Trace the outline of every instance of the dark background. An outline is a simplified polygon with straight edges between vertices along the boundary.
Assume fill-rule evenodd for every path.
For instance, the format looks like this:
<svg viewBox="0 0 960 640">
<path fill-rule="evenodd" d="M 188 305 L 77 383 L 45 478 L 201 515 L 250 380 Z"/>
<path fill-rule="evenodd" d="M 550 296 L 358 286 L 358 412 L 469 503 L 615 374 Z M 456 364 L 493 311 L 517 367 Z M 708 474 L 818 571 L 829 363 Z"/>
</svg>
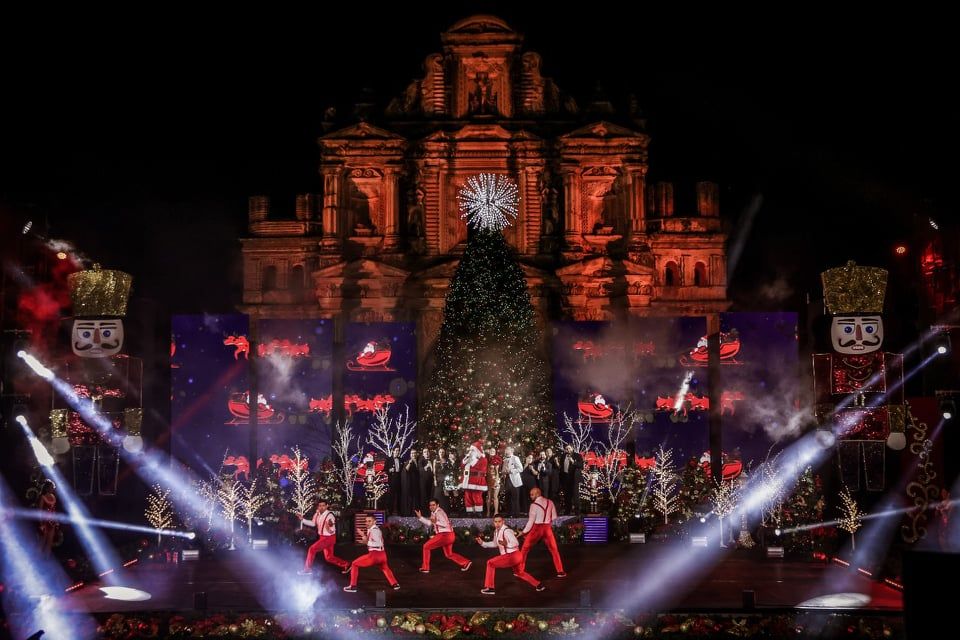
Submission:
<svg viewBox="0 0 960 640">
<path fill-rule="evenodd" d="M 49 221 L 51 235 L 71 239 L 92 259 L 134 273 L 137 298 L 155 300 L 158 313 L 232 310 L 240 296 L 239 237 L 245 233 L 247 195 L 266 193 L 292 205 L 293 193 L 318 191 L 316 139 L 325 107 L 337 104 L 342 115 L 367 86 L 385 102 L 421 72 L 423 56 L 440 48 L 439 33 L 461 18 L 480 12 L 496 13 L 525 35 L 527 47 L 543 54 L 544 72 L 585 105 L 599 80 L 617 107 L 625 108 L 628 94 L 636 94 L 652 135 L 651 177 L 691 181 L 704 177 L 722 183 L 722 212 L 736 230 L 751 199 L 763 198 L 740 259 L 730 276 L 731 295 L 741 309 L 799 308 L 807 292 L 819 296 L 818 271 L 849 259 L 891 267 L 893 242 L 913 234 L 929 215 L 951 218 L 958 123 L 946 18 L 902 8 L 888 14 L 875 6 L 847 15 L 812 5 L 759 12 L 682 10 L 664 14 L 647 5 L 566 7 L 556 3 L 422 3 L 317 5 L 315 12 L 266 15 L 236 11 L 206 16 L 170 5 L 136 14 L 86 8 L 79 14 L 6 16 L 3 38 L 3 113 L 0 123 L 0 197 L 4 215 L 26 211 Z M 890 298 L 911 306 L 911 287 L 893 281 Z"/>
</svg>

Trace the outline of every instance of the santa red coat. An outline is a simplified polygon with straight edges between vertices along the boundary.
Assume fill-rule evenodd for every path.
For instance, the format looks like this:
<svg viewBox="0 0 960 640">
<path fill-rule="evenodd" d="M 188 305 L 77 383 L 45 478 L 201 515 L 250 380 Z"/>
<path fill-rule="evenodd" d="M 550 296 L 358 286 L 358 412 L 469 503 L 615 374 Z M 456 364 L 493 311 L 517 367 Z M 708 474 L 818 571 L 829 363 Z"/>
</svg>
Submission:
<svg viewBox="0 0 960 640">
<path fill-rule="evenodd" d="M 460 488 L 465 490 L 488 491 L 487 480 L 487 470 L 488 462 L 481 450 L 474 445 L 472 445 L 463 460 L 463 478 Z"/>
</svg>

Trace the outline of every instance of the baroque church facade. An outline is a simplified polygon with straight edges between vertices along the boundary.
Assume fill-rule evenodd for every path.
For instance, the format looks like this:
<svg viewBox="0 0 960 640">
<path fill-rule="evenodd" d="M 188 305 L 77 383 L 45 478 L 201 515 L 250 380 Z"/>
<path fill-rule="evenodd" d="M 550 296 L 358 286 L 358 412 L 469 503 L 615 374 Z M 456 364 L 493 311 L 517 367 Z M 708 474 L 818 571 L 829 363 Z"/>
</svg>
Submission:
<svg viewBox="0 0 960 640">
<path fill-rule="evenodd" d="M 433 345 L 440 327 L 446 289 L 466 243 L 467 228 L 458 211 L 456 194 L 468 177 L 480 173 L 507 174 L 518 184 L 520 197 L 517 219 L 504 233 L 517 252 L 540 319 L 609 320 L 638 316 L 714 315 L 730 306 L 726 296 L 726 237 L 721 224 L 717 184 L 696 183 L 695 211 L 675 210 L 671 183 L 648 183 L 648 138 L 639 119 L 613 114 L 612 109 L 584 110 L 541 72 L 541 56 L 523 48 L 523 37 L 495 16 L 476 16 L 461 20 L 441 35 L 442 50 L 425 58 L 423 75 L 379 112 L 319 137 L 322 193 L 297 195 L 293 215 L 280 216 L 266 196 L 249 198 L 249 237 L 242 239 L 243 309 L 255 324 L 258 318 L 333 318 L 348 322 L 416 322 L 421 363 Z"/>
</svg>

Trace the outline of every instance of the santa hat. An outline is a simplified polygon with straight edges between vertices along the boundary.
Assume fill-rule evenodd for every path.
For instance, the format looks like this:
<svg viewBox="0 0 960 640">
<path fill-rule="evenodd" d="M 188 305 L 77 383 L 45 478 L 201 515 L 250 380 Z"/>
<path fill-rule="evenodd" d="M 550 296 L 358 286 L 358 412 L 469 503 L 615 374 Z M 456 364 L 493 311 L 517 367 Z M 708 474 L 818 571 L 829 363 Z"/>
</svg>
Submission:
<svg viewBox="0 0 960 640">
<path fill-rule="evenodd" d="M 473 443 L 472 446 L 482 452 L 483 450 L 483 442 L 478 440 Z"/>
</svg>

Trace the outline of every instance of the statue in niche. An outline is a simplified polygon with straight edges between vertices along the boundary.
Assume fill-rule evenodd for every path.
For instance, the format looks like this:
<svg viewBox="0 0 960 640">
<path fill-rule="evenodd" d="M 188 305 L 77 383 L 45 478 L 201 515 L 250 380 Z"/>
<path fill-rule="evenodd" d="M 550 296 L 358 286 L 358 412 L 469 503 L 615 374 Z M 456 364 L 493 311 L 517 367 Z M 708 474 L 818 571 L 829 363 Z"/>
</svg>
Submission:
<svg viewBox="0 0 960 640">
<path fill-rule="evenodd" d="M 558 213 L 558 192 L 553 183 L 553 178 L 551 173 L 548 168 L 544 168 L 538 179 L 538 187 L 542 203 L 543 221 L 543 236 L 551 236 L 555 234 L 559 218 Z"/>
<path fill-rule="evenodd" d="M 478 115 L 494 115 L 497 111 L 496 106 L 497 94 L 493 92 L 493 80 L 489 71 L 483 70 L 478 70 L 474 76 L 474 82 L 475 86 L 474 90 L 469 97 L 469 109 L 471 114 Z"/>
<path fill-rule="evenodd" d="M 424 217 L 426 192 L 422 187 L 418 186 L 409 192 L 408 198 L 407 215 L 407 228 L 411 251 L 415 253 L 423 253 L 424 249 L 424 222 L 423 224 Z"/>
<path fill-rule="evenodd" d="M 408 115 L 415 114 L 419 108 L 421 89 L 421 85 L 419 80 L 413 80 L 407 87 L 403 95 L 392 99 L 386 110 L 386 115 L 391 116 Z"/>
</svg>

